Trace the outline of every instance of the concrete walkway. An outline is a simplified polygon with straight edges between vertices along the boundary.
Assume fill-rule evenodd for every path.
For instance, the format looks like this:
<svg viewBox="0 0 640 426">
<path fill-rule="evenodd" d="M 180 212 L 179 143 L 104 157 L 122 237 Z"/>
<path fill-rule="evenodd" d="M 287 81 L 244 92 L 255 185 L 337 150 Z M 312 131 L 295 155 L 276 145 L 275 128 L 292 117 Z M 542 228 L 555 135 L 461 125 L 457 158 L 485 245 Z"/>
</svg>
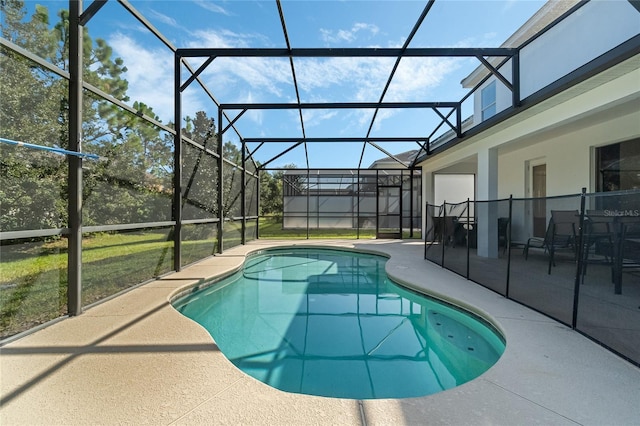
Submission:
<svg viewBox="0 0 640 426">
<path fill-rule="evenodd" d="M 525 425 L 533 424 L 640 425 L 640 370 L 570 329 L 424 260 L 421 242 L 374 240 L 273 242 L 260 240 L 235 248 L 97 306 L 79 316 L 62 321 L 0 348 L 0 425 L 187 424 L 302 425 L 306 424 L 385 425 L 422 424 L 476 424 Z M 352 247 L 390 254 L 386 272 L 395 280 L 468 306 L 490 318 L 506 335 L 507 347 L 498 363 L 478 379 L 448 391 L 421 398 L 394 400 L 348 400 L 291 394 L 271 388 L 236 369 L 219 351 L 205 329 L 175 311 L 168 302 L 183 289 L 207 278 L 234 270 L 241 265 L 247 252 L 272 246 L 289 244 Z"/>
</svg>

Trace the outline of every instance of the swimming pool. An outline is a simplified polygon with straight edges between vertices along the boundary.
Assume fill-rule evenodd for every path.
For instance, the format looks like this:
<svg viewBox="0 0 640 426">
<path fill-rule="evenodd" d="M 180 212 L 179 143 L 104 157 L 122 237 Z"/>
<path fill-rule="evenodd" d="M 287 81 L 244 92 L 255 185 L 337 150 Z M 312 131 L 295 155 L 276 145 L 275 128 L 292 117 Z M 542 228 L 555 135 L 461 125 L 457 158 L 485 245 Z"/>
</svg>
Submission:
<svg viewBox="0 0 640 426">
<path fill-rule="evenodd" d="M 381 256 L 334 249 L 297 248 L 265 250 L 249 256 L 241 270 L 230 276 L 176 300 L 173 304 L 178 311 L 207 328 L 224 355 L 241 370 L 259 380 L 283 391 L 323 396 L 358 399 L 414 397 L 428 395 L 460 385 L 481 375 L 497 361 L 506 347 L 502 337 L 489 323 L 474 315 L 446 303 L 409 290 L 392 282 L 386 275 L 384 268 L 387 258 Z"/>
</svg>

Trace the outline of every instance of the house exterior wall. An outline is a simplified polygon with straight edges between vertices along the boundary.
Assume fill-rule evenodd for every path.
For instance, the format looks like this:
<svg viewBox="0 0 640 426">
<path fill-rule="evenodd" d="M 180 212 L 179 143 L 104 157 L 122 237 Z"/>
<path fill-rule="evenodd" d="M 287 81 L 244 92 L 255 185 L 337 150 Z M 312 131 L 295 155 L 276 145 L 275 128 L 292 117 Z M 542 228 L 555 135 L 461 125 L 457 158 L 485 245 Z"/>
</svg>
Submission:
<svg viewBox="0 0 640 426">
<path fill-rule="evenodd" d="M 640 26 L 640 15 L 628 1 L 612 1 L 592 0 L 520 50 L 520 97 L 524 99 L 578 68 L 638 34 Z M 504 84 L 494 77 L 490 77 L 474 94 L 474 123 L 481 123 L 481 91 L 493 82 L 496 81 L 496 111 L 500 112 L 512 106 L 512 92 Z M 512 63 L 510 59 L 498 70 L 508 81 L 512 82 Z M 472 88 L 487 71 L 483 71 L 476 78 L 462 83 Z"/>
<path fill-rule="evenodd" d="M 520 56 L 521 69 L 525 71 L 521 75 L 521 96 L 524 98 L 534 93 L 550 83 L 557 80 L 582 65 L 603 54 L 637 34 L 640 27 L 640 15 L 628 1 L 617 1 L 595 0 L 588 3 L 522 49 Z"/>
<path fill-rule="evenodd" d="M 488 153 L 498 151 L 498 173 L 494 198 L 526 198 L 532 196 L 528 183 L 529 165 L 539 163 L 546 164 L 546 196 L 578 194 L 584 186 L 589 193 L 596 190 L 595 180 L 597 175 L 594 164 L 594 154 L 597 147 L 640 138 L 640 56 L 636 56 L 617 66 L 616 70 L 606 71 L 570 89 L 496 125 L 482 133 L 470 138 L 422 163 L 425 194 L 425 200 L 433 201 L 433 175 L 437 173 L 469 169 L 469 158 L 482 162 L 489 158 Z M 514 230 L 523 239 L 530 230 L 514 222 Z M 483 168 L 478 164 L 478 180 L 482 179 Z M 488 246 L 485 254 L 490 256 L 493 251 Z M 476 199 L 484 199 L 479 192 Z"/>
<path fill-rule="evenodd" d="M 640 113 L 620 116 L 606 122 L 582 127 L 571 132 L 554 136 L 535 142 L 524 148 L 499 156 L 499 173 L 498 198 L 506 198 L 510 195 L 523 198 L 533 196 L 526 184 L 528 171 L 526 167 L 528 162 L 537 161 L 547 165 L 547 195 L 551 196 L 578 193 L 584 186 L 588 192 L 595 192 L 595 171 L 592 160 L 596 147 L 631 139 L 637 137 L 640 126 Z"/>
<path fill-rule="evenodd" d="M 575 95 L 561 102 L 552 100 L 535 107 L 529 111 L 509 119 L 478 135 L 473 137 L 422 163 L 423 176 L 429 173 L 438 173 L 444 170 L 468 170 L 468 158 L 477 158 L 478 152 L 498 148 L 498 197 L 526 197 L 524 161 L 546 157 L 548 182 L 548 195 L 578 193 L 583 186 L 594 191 L 591 167 L 591 156 L 594 147 L 640 137 L 640 84 L 640 69 L 636 69 Z M 628 61 L 640 62 L 638 57 Z M 432 188 L 425 183 L 425 189 Z"/>
</svg>

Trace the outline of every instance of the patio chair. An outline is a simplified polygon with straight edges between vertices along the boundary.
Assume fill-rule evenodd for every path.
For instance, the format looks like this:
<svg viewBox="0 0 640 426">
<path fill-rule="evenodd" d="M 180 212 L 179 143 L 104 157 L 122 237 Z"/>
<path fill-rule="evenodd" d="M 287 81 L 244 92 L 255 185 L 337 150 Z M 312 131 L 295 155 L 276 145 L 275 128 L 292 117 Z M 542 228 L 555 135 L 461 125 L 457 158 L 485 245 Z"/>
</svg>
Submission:
<svg viewBox="0 0 640 426">
<path fill-rule="evenodd" d="M 456 218 L 452 216 L 447 216 L 445 217 L 440 216 L 436 217 L 433 217 L 434 229 L 434 239 L 441 242 L 446 245 L 452 244 L 453 247 L 455 247 L 456 240 L 455 235 L 457 224 Z"/>
<path fill-rule="evenodd" d="M 551 235 L 551 241 L 548 248 L 549 252 L 550 260 L 548 273 L 550 274 L 552 265 L 555 266 L 555 255 L 557 251 L 563 250 L 572 252 L 575 260 L 578 253 L 577 246 L 577 241 L 576 237 L 579 229 L 579 214 L 578 210 L 551 210 L 551 219 L 553 223 L 553 229 Z"/>
<path fill-rule="evenodd" d="M 503 254 L 509 245 L 509 231 L 510 219 L 507 217 L 498 217 L 498 247 L 503 247 Z"/>
<path fill-rule="evenodd" d="M 584 221 L 583 242 L 583 264 L 582 275 L 584 280 L 588 264 L 602 264 L 611 265 L 613 260 L 613 217 L 604 215 L 604 212 L 595 210 L 588 210 Z"/>
<path fill-rule="evenodd" d="M 529 249 L 532 248 L 544 249 L 544 252 L 547 253 L 549 244 L 551 240 L 552 225 L 552 221 L 550 220 L 546 229 L 544 237 L 530 237 L 527 241 L 524 247 L 523 252 L 526 261 L 528 259 Z"/>
<path fill-rule="evenodd" d="M 527 259 L 530 247 L 543 248 L 549 256 L 548 273 L 550 275 L 552 266 L 555 266 L 555 256 L 558 251 L 573 251 L 574 259 L 577 254 L 576 237 L 579 224 L 579 214 L 578 210 L 552 210 L 548 226 L 544 238 L 536 237 L 529 238 L 525 246 L 524 251 L 525 259 Z"/>
<path fill-rule="evenodd" d="M 638 273 L 640 270 L 640 216 L 627 216 L 616 218 L 620 228 L 617 242 L 613 244 L 618 244 L 617 257 L 614 261 L 613 274 L 615 293 L 622 294 L 622 272 L 629 272 Z"/>
</svg>

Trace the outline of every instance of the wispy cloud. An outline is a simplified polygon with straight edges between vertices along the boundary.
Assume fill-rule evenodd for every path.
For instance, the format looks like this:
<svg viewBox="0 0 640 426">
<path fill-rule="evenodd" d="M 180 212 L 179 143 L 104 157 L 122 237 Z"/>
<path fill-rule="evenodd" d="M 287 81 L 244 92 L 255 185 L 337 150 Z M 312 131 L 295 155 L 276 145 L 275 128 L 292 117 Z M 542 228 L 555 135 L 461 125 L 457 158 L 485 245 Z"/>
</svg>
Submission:
<svg viewBox="0 0 640 426">
<path fill-rule="evenodd" d="M 387 76 L 393 64 L 393 60 L 389 58 L 333 58 L 325 59 L 313 58 L 311 59 L 298 59 L 295 66 L 298 71 L 298 82 L 302 90 L 310 93 L 317 89 L 326 89 L 339 87 L 343 89 L 340 93 L 344 96 L 352 96 L 356 92 L 356 101 L 373 100 L 370 96 L 370 91 Z"/>
<path fill-rule="evenodd" d="M 261 110 L 251 110 L 246 113 L 247 117 L 257 125 L 262 126 L 264 121 L 264 112 Z M 259 102 L 260 101 L 254 98 L 254 93 L 249 92 L 244 95 L 245 96 L 237 101 L 237 102 L 250 104 L 251 103 Z"/>
<path fill-rule="evenodd" d="M 265 45 L 269 44 L 268 38 L 261 34 L 255 33 L 239 33 L 226 29 L 222 28 L 217 30 L 197 30 L 189 32 L 190 39 L 187 47 L 202 48 L 200 47 L 215 48 L 244 48 Z"/>
<path fill-rule="evenodd" d="M 169 26 L 177 29 L 184 30 L 184 27 L 179 24 L 175 19 L 159 12 L 153 9 L 149 9 L 147 13 L 152 20 L 156 20 Z"/>
<path fill-rule="evenodd" d="M 303 59 L 299 58 L 295 60 L 297 82 L 304 102 L 378 102 L 394 62 L 393 58 L 353 58 Z M 264 99 L 268 102 L 291 102 L 295 99 L 289 63 L 283 59 L 245 58 L 218 58 L 212 66 L 211 73 L 206 76 L 216 88 L 215 93 L 226 92 L 220 96 L 233 98 L 230 102 L 241 102 L 247 96 L 242 94 L 244 89 L 252 93 L 253 99 Z M 432 91 L 451 73 L 460 67 L 459 60 L 438 58 L 405 58 L 401 63 L 383 100 L 386 101 L 409 102 L 430 99 Z M 342 111 L 340 115 L 346 117 L 363 127 L 367 127 L 371 119 L 371 111 Z M 305 114 L 305 124 L 311 127 L 334 118 L 336 113 L 307 112 Z M 376 126 L 394 115 L 392 110 L 383 110 L 378 113 L 376 120 Z"/>
<path fill-rule="evenodd" d="M 378 102 L 394 62 L 395 58 L 295 58 L 294 63 L 301 96 L 304 102 Z M 279 102 L 295 102 L 295 94 L 289 61 L 287 58 L 230 58 L 218 57 L 201 76 L 218 101 L 226 103 Z M 140 100 L 153 107 L 155 112 L 165 121 L 173 120 L 173 55 L 165 49 L 154 50 L 121 33 L 115 33 L 109 41 L 116 55 L 122 57 L 129 70 L 125 76 L 130 84 L 129 94 L 132 100 Z M 444 81 L 448 75 L 460 67 L 459 59 L 435 58 L 404 58 L 385 96 L 384 101 L 414 101 L 431 99 L 432 90 Z M 265 44 L 262 34 L 242 33 L 221 29 L 190 31 L 188 47 L 240 48 Z M 305 126 L 314 127 L 343 118 L 348 121 L 350 128 L 357 126 L 366 129 L 371 121 L 371 111 L 305 111 Z M 183 103 L 185 114 L 204 109 L 210 102 L 196 86 L 183 93 Z M 266 125 L 263 112 L 249 111 L 240 121 L 247 119 L 260 126 Z M 376 127 L 395 114 L 390 110 L 380 110 L 376 119 Z M 353 32 L 375 30 L 367 26 L 353 26 Z M 295 113 L 290 115 L 292 121 L 300 119 Z M 198 62 L 194 57 L 193 64 Z"/>
<path fill-rule="evenodd" d="M 292 87 L 289 61 L 283 58 L 226 58 L 222 57 L 216 59 L 203 74 L 221 96 L 232 97 L 228 102 L 241 102 L 243 96 L 242 84 L 256 91 L 253 96 L 260 98 L 260 93 L 278 97 L 284 97 L 288 96 Z M 240 34 L 225 30 L 216 31 L 207 30 L 194 32 L 189 47 L 199 47 L 206 46 L 212 48 L 245 48 L 251 46 L 256 38 L 263 38 L 259 34 Z"/>
<path fill-rule="evenodd" d="M 355 23 L 352 27 L 348 29 L 330 30 L 322 28 L 320 32 L 321 39 L 326 43 L 348 42 L 349 43 L 355 41 L 359 33 L 364 32 L 374 37 L 379 31 L 379 29 L 376 25 L 363 23 Z"/>
<path fill-rule="evenodd" d="M 211 12 L 225 15 L 230 16 L 231 14 L 228 10 L 212 1 L 206 0 L 198 0 L 194 2 L 200 7 Z"/>
<path fill-rule="evenodd" d="M 304 110 L 303 113 L 304 124 L 307 129 L 314 127 L 321 126 L 325 122 L 332 119 L 339 115 L 338 111 L 334 110 Z"/>
<path fill-rule="evenodd" d="M 503 2 L 505 3 L 504 4 L 502 9 L 502 13 L 506 12 L 513 8 L 516 4 L 517 0 L 507 0 Z"/>
<path fill-rule="evenodd" d="M 423 100 L 429 97 L 429 92 L 442 83 L 446 76 L 460 67 L 460 60 L 448 58 L 434 58 L 404 58 L 401 62 L 395 74 L 386 96 L 384 100 L 391 101 L 411 102 Z"/>
</svg>

